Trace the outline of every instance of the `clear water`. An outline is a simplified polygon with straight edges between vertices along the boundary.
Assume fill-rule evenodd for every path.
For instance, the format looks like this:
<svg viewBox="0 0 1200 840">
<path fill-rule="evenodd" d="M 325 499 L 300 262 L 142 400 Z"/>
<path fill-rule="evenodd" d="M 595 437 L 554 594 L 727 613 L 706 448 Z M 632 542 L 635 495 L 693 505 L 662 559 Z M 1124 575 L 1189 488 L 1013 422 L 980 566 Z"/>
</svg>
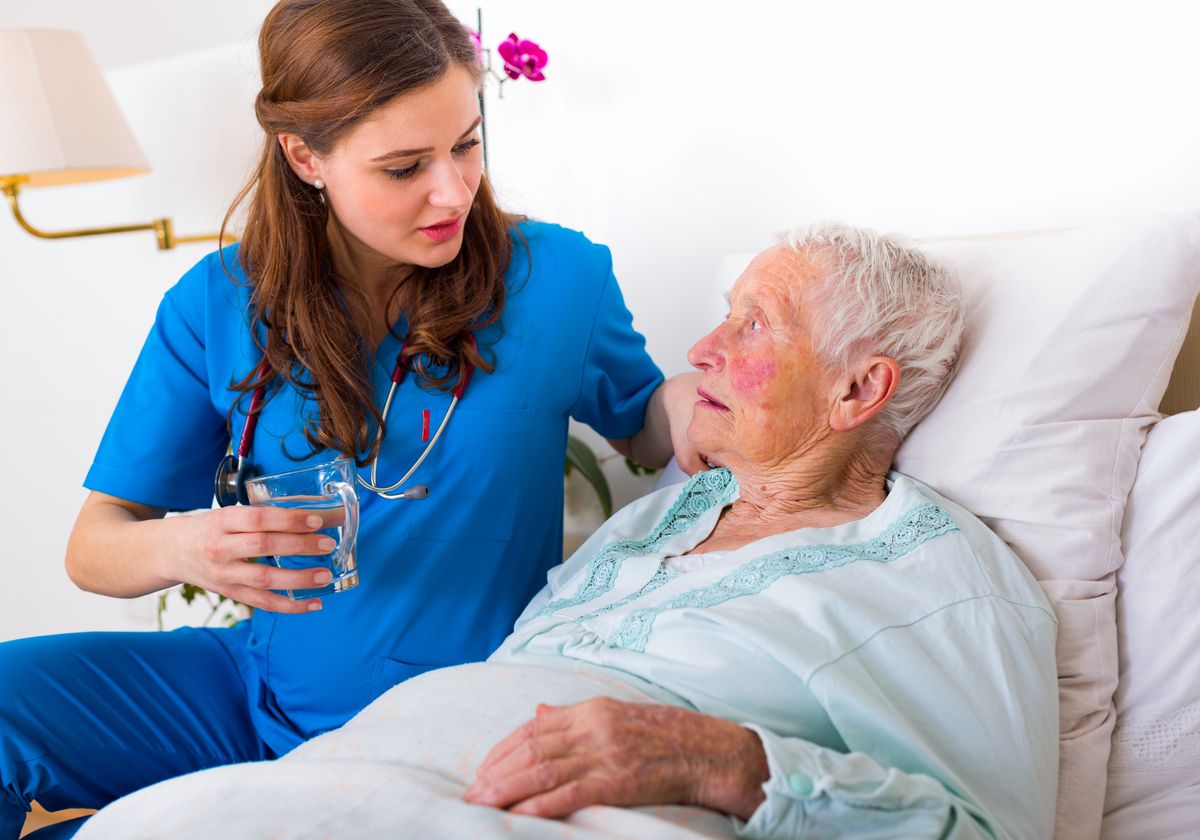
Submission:
<svg viewBox="0 0 1200 840">
<path fill-rule="evenodd" d="M 332 576 L 331 582 L 323 587 L 307 589 L 285 590 L 280 593 L 293 600 L 309 599 L 344 591 L 357 586 L 358 580 L 355 551 L 351 551 L 341 566 L 335 569 L 334 560 L 340 546 L 345 512 L 340 497 L 303 496 L 299 497 L 276 497 L 271 499 L 271 506 L 290 509 L 300 509 L 310 511 L 321 516 L 327 526 L 315 532 L 330 537 L 338 544 L 331 553 L 320 555 L 295 555 L 273 556 L 274 564 L 281 568 L 292 569 L 312 569 L 323 568 L 329 570 Z"/>
</svg>

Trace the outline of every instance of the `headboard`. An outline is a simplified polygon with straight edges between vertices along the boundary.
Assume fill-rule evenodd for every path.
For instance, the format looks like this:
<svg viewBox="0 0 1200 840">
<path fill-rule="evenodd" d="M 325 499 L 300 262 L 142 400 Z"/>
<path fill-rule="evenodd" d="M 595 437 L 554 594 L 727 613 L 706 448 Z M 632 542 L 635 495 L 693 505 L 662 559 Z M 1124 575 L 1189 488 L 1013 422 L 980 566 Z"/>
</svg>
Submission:
<svg viewBox="0 0 1200 840">
<path fill-rule="evenodd" d="M 1188 332 L 1174 366 L 1168 386 L 1159 409 L 1165 414 L 1169 415 L 1200 408 L 1200 300 L 1198 300 L 1193 312 Z"/>
</svg>

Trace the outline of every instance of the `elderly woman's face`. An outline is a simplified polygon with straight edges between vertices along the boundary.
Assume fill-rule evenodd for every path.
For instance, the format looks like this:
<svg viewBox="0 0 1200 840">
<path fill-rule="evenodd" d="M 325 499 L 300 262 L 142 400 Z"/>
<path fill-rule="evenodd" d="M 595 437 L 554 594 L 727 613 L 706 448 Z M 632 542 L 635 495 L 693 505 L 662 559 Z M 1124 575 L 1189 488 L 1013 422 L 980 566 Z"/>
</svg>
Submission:
<svg viewBox="0 0 1200 840">
<path fill-rule="evenodd" d="M 703 373 L 698 400 L 688 431 L 690 441 L 715 464 L 736 467 L 739 462 L 765 466 L 776 464 L 800 454 L 827 433 L 832 380 L 818 361 L 812 348 L 810 310 L 818 269 L 801 256 L 779 245 L 759 255 L 737 281 L 729 297 L 730 311 L 726 319 L 689 351 L 689 362 Z"/>
</svg>

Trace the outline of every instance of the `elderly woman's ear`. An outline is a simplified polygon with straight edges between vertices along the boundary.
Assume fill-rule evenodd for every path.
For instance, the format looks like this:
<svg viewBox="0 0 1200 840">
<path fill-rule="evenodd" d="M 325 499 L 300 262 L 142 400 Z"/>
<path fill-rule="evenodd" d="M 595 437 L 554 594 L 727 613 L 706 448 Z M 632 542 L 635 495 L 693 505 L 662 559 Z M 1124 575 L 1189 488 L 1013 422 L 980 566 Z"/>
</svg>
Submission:
<svg viewBox="0 0 1200 840">
<path fill-rule="evenodd" d="M 847 431 L 856 427 L 878 414 L 888 404 L 895 392 L 900 380 L 899 365 L 894 359 L 882 356 L 866 358 L 836 383 L 835 400 L 830 416 L 830 427 L 836 431 Z"/>
</svg>

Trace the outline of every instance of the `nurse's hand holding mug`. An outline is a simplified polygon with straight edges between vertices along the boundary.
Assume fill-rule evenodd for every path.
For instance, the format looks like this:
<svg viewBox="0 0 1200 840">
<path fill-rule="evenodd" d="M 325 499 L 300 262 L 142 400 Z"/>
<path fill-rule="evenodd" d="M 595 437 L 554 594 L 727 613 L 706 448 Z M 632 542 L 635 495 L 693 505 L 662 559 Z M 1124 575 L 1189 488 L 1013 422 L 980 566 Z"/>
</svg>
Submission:
<svg viewBox="0 0 1200 840">
<path fill-rule="evenodd" d="M 158 583 L 147 582 L 158 590 L 186 581 L 256 609 L 280 613 L 304 613 L 322 609 L 321 595 L 351 588 L 358 582 L 355 558 L 358 511 L 353 462 L 346 459 L 280 476 L 266 476 L 246 482 L 252 506 L 232 506 L 166 519 L 161 509 L 93 492 L 85 503 L 79 519 L 99 525 L 144 524 L 152 527 L 75 528 L 69 549 L 79 549 L 78 541 L 90 540 L 89 548 L 103 550 L 102 540 L 107 537 L 123 549 L 103 552 L 115 564 L 145 557 Z M 141 579 L 136 587 L 121 569 L 111 570 L 111 585 L 114 592 L 133 598 L 147 590 Z M 323 477 L 325 486 L 336 481 L 337 485 L 349 484 L 349 490 L 325 492 L 316 480 Z M 312 480 L 312 490 L 296 490 L 295 480 Z M 275 565 L 252 561 L 270 557 Z M 307 503 L 293 497 L 308 493 Z"/>
</svg>

